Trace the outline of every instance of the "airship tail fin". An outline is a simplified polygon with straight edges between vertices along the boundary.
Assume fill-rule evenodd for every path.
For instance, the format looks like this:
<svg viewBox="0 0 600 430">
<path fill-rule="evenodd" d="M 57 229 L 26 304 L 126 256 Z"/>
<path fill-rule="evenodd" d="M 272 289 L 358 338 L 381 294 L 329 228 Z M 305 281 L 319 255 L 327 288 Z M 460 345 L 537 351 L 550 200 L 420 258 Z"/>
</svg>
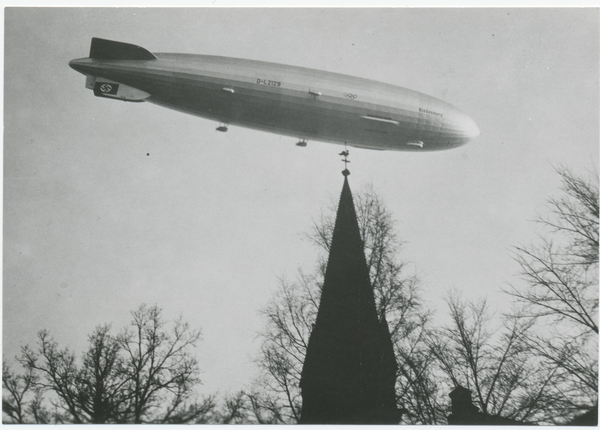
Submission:
<svg viewBox="0 0 600 430">
<path fill-rule="evenodd" d="M 92 38 L 89 57 L 94 59 L 105 60 L 150 60 L 157 59 L 156 56 L 144 48 L 131 44 L 98 38 Z"/>
</svg>

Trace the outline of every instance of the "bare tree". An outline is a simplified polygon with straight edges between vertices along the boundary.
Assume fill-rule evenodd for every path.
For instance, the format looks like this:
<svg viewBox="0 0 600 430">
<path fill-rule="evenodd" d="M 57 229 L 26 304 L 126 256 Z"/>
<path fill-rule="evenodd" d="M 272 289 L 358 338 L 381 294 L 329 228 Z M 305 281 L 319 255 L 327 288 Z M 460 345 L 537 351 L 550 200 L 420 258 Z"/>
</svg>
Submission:
<svg viewBox="0 0 600 430">
<path fill-rule="evenodd" d="M 27 375 L 19 375 L 14 373 L 7 362 L 3 359 L 2 377 L 3 385 L 2 408 L 4 416 L 3 423 L 25 424 L 24 410 L 26 407 L 26 397 L 28 393 L 32 391 L 32 387 L 31 374 Z"/>
<path fill-rule="evenodd" d="M 214 412 L 217 408 L 216 395 L 212 394 L 204 397 L 200 400 L 195 397 L 193 401 L 183 402 L 172 402 L 170 406 L 170 410 L 161 421 L 162 424 L 187 424 L 192 423 L 197 424 L 218 423 L 214 418 Z"/>
<path fill-rule="evenodd" d="M 123 404 L 125 400 L 122 391 L 124 383 L 121 372 L 121 364 L 118 356 L 119 348 L 115 340 L 109 333 L 110 327 L 106 325 L 97 327 L 89 338 L 89 349 L 84 355 L 82 367 L 77 367 L 76 356 L 68 348 L 60 349 L 58 345 L 44 329 L 38 333 L 38 353 L 27 347 L 23 348 L 22 355 L 19 360 L 29 372 L 40 375 L 36 380 L 35 385 L 39 390 L 52 391 L 59 399 L 53 402 L 56 407 L 65 411 L 71 422 L 78 423 L 91 423 L 124 422 Z M 65 416 L 56 416 L 56 420 L 65 421 Z"/>
<path fill-rule="evenodd" d="M 565 397 L 556 387 L 560 379 L 555 367 L 541 366 L 541 361 L 525 340 L 533 322 L 513 317 L 506 317 L 499 328 L 493 325 L 493 316 L 486 301 L 465 302 L 454 292 L 447 300 L 450 312 L 451 323 L 433 333 L 428 341 L 430 348 L 436 359 L 436 364 L 446 376 L 448 390 L 459 385 L 469 389 L 473 394 L 475 403 L 482 413 L 521 421 L 551 423 L 554 415 L 564 406 Z"/>
<path fill-rule="evenodd" d="M 549 214 L 537 219 L 547 229 L 548 235 L 540 240 L 540 244 L 515 247 L 514 257 L 521 269 L 521 276 L 525 283 L 520 285 L 512 285 L 505 291 L 521 304 L 520 317 L 535 320 L 537 329 L 528 335 L 527 342 L 544 360 L 545 366 L 554 367 L 562 382 L 561 389 L 571 401 L 569 407 L 562 412 L 565 417 L 597 406 L 598 388 L 598 231 L 599 224 L 598 187 L 598 176 L 592 174 L 588 180 L 575 176 L 569 169 L 556 169 L 562 180 L 563 197 L 549 199 Z"/>
<path fill-rule="evenodd" d="M 218 421 L 223 424 L 247 424 L 246 403 L 245 393 L 242 391 L 237 392 L 224 398 L 224 404 Z"/>
<path fill-rule="evenodd" d="M 190 353 L 190 349 L 195 347 L 200 337 L 200 330 L 191 330 L 188 324 L 179 319 L 175 321 L 172 331 L 165 330 L 165 323 L 162 317 L 160 308 L 142 305 L 138 310 L 132 312 L 132 330 L 126 329 L 116 338 L 125 358 L 124 374 L 127 382 L 124 391 L 130 403 L 133 422 L 137 424 L 147 422 L 155 423 L 168 422 L 172 419 L 173 413 L 185 407 L 190 398 L 193 386 L 199 383 L 199 371 L 195 357 Z"/>
<path fill-rule="evenodd" d="M 447 394 L 446 387 L 440 383 L 435 364 L 436 358 L 429 347 L 427 341 L 430 337 L 431 329 L 429 325 L 429 314 L 416 316 L 421 319 L 413 323 L 413 327 L 409 324 L 404 337 L 398 335 L 395 344 L 395 351 L 398 363 L 398 372 L 396 385 L 397 397 L 406 411 L 402 421 L 408 424 L 426 424 L 439 425 L 446 424 L 446 416 L 445 412 Z"/>
<path fill-rule="evenodd" d="M 224 396 L 222 401 L 218 407 L 214 410 L 208 422 L 212 424 L 282 424 L 286 422 L 280 414 L 281 410 L 281 406 L 276 398 L 268 393 L 260 392 L 253 390 L 251 391 L 241 390 Z"/>
<path fill-rule="evenodd" d="M 316 316 L 320 295 L 321 283 L 316 277 L 300 273 L 297 283 L 291 283 L 281 280 L 274 297 L 263 312 L 266 318 L 267 323 L 261 335 L 263 342 L 261 348 L 261 356 L 256 360 L 263 374 L 255 381 L 256 389 L 265 396 L 274 395 L 273 404 L 276 408 L 284 423 L 297 422 L 300 417 L 301 407 L 300 378 L 309 338 Z"/>
<path fill-rule="evenodd" d="M 83 358 L 83 364 L 77 376 L 77 401 L 81 410 L 87 414 L 91 423 L 125 422 L 127 410 L 127 396 L 122 392 L 127 380 L 123 376 L 124 363 L 119 353 L 120 347 L 116 339 L 110 335 L 110 325 L 97 326 L 89 338 L 89 348 Z"/>
<path fill-rule="evenodd" d="M 22 347 L 22 354 L 19 361 L 29 373 L 40 375 L 36 383 L 37 388 L 46 391 L 51 390 L 56 394 L 57 400 L 53 401 L 55 407 L 64 410 L 70 418 L 72 422 L 78 424 L 92 421 L 91 416 L 87 415 L 79 403 L 79 391 L 80 387 L 78 378 L 79 370 L 76 363 L 76 355 L 67 348 L 61 349 L 52 338 L 47 330 L 41 330 L 38 334 L 38 352 L 34 351 L 28 346 Z M 62 420 L 62 416 L 58 413 L 57 420 Z"/>
<path fill-rule="evenodd" d="M 3 387 L 2 406 L 4 423 L 19 424 L 35 423 L 40 424 L 49 423 L 51 419 L 49 412 L 42 406 L 43 398 L 42 391 L 36 387 L 37 378 L 34 372 L 30 369 L 26 369 L 25 374 L 19 374 L 15 373 L 7 361 L 3 359 L 2 377 Z"/>
<path fill-rule="evenodd" d="M 54 402 L 55 406 L 65 411 L 71 422 L 78 423 L 91 423 L 124 422 L 126 411 L 126 399 L 122 392 L 125 381 L 122 374 L 123 363 L 119 356 L 120 347 L 109 333 L 110 325 L 97 327 L 89 337 L 89 348 L 83 356 L 83 364 L 79 367 L 76 362 L 76 356 L 67 348 L 61 349 L 46 330 L 38 332 L 38 353 L 27 347 L 23 348 L 19 361 L 29 373 L 40 376 L 33 383 L 39 391 L 53 391 L 59 399 Z M 59 414 L 54 419 L 62 421 L 68 418 Z"/>
<path fill-rule="evenodd" d="M 4 389 L 11 393 L 11 399 L 6 406 L 9 416 L 22 420 L 23 397 L 27 390 L 36 389 L 36 396 L 29 402 L 29 411 L 36 421 L 48 418 L 40 396 L 43 391 L 50 391 L 56 411 L 53 415 L 54 422 L 85 423 L 177 423 L 202 421 L 215 406 L 214 395 L 198 401 L 193 389 L 199 382 L 199 369 L 191 351 L 201 336 L 199 330 L 192 330 L 179 317 L 169 331 L 158 307 L 142 306 L 132 313 L 132 330 L 126 328 L 117 336 L 110 335 L 110 325 L 98 326 L 89 337 L 89 347 L 79 364 L 76 355 L 67 348 L 61 348 L 45 329 L 39 332 L 37 352 L 27 346 L 23 348 L 19 360 L 26 370 L 27 379 L 15 376 L 9 372 L 5 373 Z"/>
<path fill-rule="evenodd" d="M 411 423 L 436 423 L 443 414 L 441 405 L 425 396 L 435 391 L 435 381 L 423 367 L 429 353 L 423 335 L 427 329 L 430 316 L 420 298 L 417 278 L 413 275 L 407 275 L 407 266 L 397 259 L 401 244 L 395 233 L 392 216 L 371 186 L 364 191 L 355 194 L 354 198 L 358 221 L 379 316 L 387 319 L 397 356 L 402 358 L 398 374 L 397 389 L 399 401 L 409 410 L 408 418 Z M 256 385 L 256 390 L 262 394 L 268 393 L 271 407 L 276 410 L 282 422 L 297 422 L 300 416 L 301 402 L 299 382 L 309 337 L 316 318 L 329 248 L 335 221 L 336 207 L 333 203 L 328 212 L 315 222 L 308 238 L 325 252 L 319 256 L 317 268 L 313 274 L 300 273 L 296 281 L 292 282 L 281 280 L 277 292 L 263 312 L 268 322 L 260 335 L 263 339 L 261 354 L 257 361 L 263 372 Z"/>
<path fill-rule="evenodd" d="M 246 394 L 248 405 L 248 409 L 254 419 L 254 422 L 258 424 L 279 424 L 284 423 L 283 417 L 281 415 L 280 408 L 276 397 L 267 393 L 262 393 L 255 391 L 253 391 Z"/>
</svg>

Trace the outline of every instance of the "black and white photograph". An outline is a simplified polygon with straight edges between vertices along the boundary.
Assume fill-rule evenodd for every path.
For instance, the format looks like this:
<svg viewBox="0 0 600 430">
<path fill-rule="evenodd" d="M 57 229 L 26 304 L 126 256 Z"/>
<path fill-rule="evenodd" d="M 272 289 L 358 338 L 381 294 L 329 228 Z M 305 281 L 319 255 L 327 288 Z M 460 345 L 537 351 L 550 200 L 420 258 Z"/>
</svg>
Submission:
<svg viewBox="0 0 600 430">
<path fill-rule="evenodd" d="M 4 7 L 4 36 L 2 357 L 2 424 L 196 424 L 495 425 L 598 426 L 598 285 L 600 8 L 569 5 L 558 7 L 333 7 L 218 7 L 211 7 Z"/>
</svg>

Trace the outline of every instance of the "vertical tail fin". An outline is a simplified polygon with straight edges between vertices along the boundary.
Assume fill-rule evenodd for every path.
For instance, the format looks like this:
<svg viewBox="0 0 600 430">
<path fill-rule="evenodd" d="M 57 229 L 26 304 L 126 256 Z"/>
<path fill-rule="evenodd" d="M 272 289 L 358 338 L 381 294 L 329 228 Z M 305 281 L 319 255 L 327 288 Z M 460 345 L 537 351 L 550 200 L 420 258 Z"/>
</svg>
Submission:
<svg viewBox="0 0 600 430">
<path fill-rule="evenodd" d="M 98 38 L 92 38 L 89 57 L 94 59 L 103 60 L 147 60 L 158 59 L 155 55 L 143 48 L 136 45 L 114 41 Z"/>
</svg>

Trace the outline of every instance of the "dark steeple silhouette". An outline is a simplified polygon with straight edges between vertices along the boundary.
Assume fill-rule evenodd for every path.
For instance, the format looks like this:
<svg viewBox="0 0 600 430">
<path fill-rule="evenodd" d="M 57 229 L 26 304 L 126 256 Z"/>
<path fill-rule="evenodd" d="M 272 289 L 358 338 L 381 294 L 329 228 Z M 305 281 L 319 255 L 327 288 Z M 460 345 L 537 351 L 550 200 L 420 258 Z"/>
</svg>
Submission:
<svg viewBox="0 0 600 430">
<path fill-rule="evenodd" d="M 378 318 L 358 224 L 347 176 L 349 172 L 344 170 L 345 177 L 337 214 L 317 319 L 310 337 L 300 383 L 303 400 L 300 424 L 398 424 L 401 417 L 396 407 L 394 387 L 397 367 L 387 322 Z"/>
</svg>

